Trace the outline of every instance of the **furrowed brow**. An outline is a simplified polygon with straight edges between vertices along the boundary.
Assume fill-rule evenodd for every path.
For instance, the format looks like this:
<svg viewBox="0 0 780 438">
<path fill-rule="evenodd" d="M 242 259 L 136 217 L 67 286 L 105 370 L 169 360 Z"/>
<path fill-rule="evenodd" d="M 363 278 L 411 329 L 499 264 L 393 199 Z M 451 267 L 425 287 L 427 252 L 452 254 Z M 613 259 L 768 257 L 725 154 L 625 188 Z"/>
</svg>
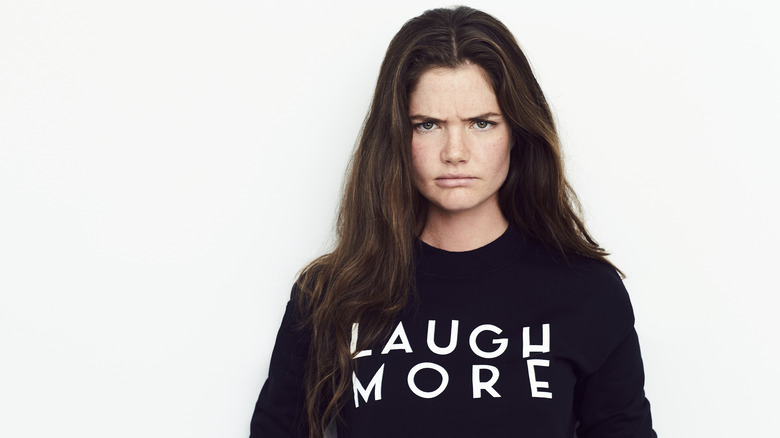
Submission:
<svg viewBox="0 0 780 438">
<path fill-rule="evenodd" d="M 501 114 L 493 112 L 489 112 L 480 115 L 464 119 L 461 120 L 464 121 L 472 121 L 485 120 L 487 119 L 501 117 Z"/>
<path fill-rule="evenodd" d="M 444 121 L 436 118 L 424 115 L 410 115 L 410 120 L 414 121 L 425 122 L 430 122 L 438 124 L 442 124 Z"/>
</svg>

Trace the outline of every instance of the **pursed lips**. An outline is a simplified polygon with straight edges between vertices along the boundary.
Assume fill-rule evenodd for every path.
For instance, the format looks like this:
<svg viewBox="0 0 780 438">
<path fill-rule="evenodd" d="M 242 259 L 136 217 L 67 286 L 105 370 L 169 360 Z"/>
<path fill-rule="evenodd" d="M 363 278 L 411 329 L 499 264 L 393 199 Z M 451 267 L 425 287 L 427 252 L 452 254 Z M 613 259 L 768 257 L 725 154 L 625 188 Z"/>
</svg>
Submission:
<svg viewBox="0 0 780 438">
<path fill-rule="evenodd" d="M 458 174 L 453 173 L 449 174 L 442 175 L 436 178 L 435 181 L 438 186 L 448 188 L 466 186 L 470 184 L 479 178 L 470 175 L 464 174 Z"/>
</svg>

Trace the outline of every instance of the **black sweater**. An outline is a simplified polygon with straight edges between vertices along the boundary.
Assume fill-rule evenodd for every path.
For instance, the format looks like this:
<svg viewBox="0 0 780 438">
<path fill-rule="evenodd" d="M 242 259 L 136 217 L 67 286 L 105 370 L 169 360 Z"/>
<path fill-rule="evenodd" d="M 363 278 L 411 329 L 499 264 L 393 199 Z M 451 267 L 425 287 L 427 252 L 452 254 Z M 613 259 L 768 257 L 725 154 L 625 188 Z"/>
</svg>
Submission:
<svg viewBox="0 0 780 438">
<path fill-rule="evenodd" d="M 508 437 L 573 438 L 575 430 L 579 438 L 653 437 L 649 404 L 644 395 L 644 374 L 630 300 L 614 268 L 585 258 L 560 259 L 549 254 L 539 243 L 524 238 L 511 226 L 499 239 L 481 248 L 465 252 L 447 252 L 422 243 L 417 259 L 417 300 L 398 319 L 389 340 L 358 354 L 352 391 L 343 411 L 344 423 L 338 425 L 338 437 Z M 269 376 L 261 392 L 251 424 L 252 438 L 306 436 L 301 416 L 303 369 L 309 342 L 304 333 L 293 329 L 298 318 L 295 306 L 289 303 L 272 354 Z M 359 327 L 353 326 L 353 336 L 359 337 Z"/>
</svg>

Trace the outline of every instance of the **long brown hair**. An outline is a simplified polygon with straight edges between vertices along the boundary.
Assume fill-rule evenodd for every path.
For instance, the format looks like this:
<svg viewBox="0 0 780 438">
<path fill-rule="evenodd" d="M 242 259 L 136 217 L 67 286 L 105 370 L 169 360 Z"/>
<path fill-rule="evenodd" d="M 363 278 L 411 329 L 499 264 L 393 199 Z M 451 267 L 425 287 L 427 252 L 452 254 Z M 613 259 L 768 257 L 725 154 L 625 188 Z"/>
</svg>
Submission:
<svg viewBox="0 0 780 438">
<path fill-rule="evenodd" d="M 503 115 L 511 127 L 512 144 L 509 174 L 499 192 L 499 204 L 505 217 L 525 235 L 538 239 L 552 252 L 565 256 L 575 254 L 607 262 L 606 254 L 588 233 L 578 215 L 579 204 L 564 175 L 557 133 L 551 112 L 528 62 L 511 33 L 501 22 L 485 13 L 464 6 L 453 9 L 434 9 L 408 21 L 392 39 L 381 67 L 373 100 L 349 169 L 337 221 L 337 243 L 334 251 L 317 259 L 305 268 L 298 282 L 300 311 L 304 317 L 303 326 L 311 335 L 306 379 L 306 420 L 312 437 L 322 436 L 328 423 L 339 415 L 345 394 L 349 391 L 354 367 L 350 347 L 350 327 L 357 321 L 360 325 L 359 350 L 378 341 L 414 294 L 414 252 L 416 240 L 425 224 L 426 202 L 413 185 L 410 147 L 412 132 L 408 111 L 410 94 L 425 71 L 434 67 L 456 68 L 468 62 L 481 67 L 489 78 Z"/>
</svg>

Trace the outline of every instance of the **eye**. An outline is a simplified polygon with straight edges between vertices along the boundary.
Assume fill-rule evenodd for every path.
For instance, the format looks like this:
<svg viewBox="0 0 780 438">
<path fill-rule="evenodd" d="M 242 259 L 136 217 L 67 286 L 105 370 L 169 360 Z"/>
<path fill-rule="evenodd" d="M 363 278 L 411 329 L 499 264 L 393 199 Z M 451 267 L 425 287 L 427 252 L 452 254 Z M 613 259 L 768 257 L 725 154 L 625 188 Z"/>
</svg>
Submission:
<svg viewBox="0 0 780 438">
<path fill-rule="evenodd" d="M 476 121 L 474 124 L 477 128 L 481 130 L 485 130 L 489 128 L 496 123 L 482 120 L 479 121 Z"/>
<path fill-rule="evenodd" d="M 415 125 L 415 128 L 419 131 L 429 131 L 433 130 L 436 126 L 437 125 L 433 122 L 423 122 Z"/>
</svg>

